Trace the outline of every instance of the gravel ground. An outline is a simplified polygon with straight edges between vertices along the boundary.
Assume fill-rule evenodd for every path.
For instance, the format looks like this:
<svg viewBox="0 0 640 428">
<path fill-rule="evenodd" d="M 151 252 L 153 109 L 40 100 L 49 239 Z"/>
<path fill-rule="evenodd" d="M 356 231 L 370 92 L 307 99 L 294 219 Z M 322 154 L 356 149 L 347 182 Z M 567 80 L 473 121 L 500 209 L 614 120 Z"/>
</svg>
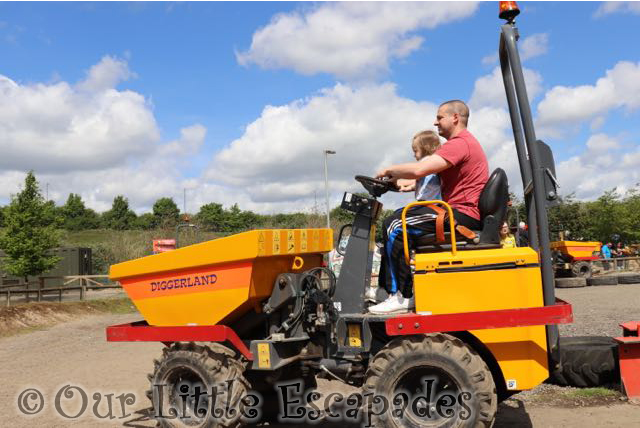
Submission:
<svg viewBox="0 0 640 428">
<path fill-rule="evenodd" d="M 571 324 L 561 324 L 559 328 L 561 336 L 621 336 L 622 330 L 619 324 L 624 322 L 640 320 L 640 284 L 622 284 L 614 286 L 595 286 L 578 288 L 556 289 L 556 296 L 572 304 L 575 321 Z"/>
</svg>

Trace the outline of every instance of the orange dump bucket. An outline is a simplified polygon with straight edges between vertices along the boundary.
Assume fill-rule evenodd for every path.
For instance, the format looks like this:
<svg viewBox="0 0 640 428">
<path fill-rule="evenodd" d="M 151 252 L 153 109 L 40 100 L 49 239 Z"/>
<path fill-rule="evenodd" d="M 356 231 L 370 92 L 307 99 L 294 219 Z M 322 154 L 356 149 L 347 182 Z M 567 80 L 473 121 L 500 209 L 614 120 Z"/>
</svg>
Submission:
<svg viewBox="0 0 640 428">
<path fill-rule="evenodd" d="M 260 302 L 271 295 L 273 284 L 278 274 L 286 272 L 298 272 L 322 265 L 322 253 L 330 251 L 333 245 L 333 233 L 331 229 L 274 229 L 251 231 L 113 265 L 110 269 L 110 279 L 121 283 L 124 289 L 146 321 L 151 325 L 163 326 L 176 325 L 210 325 L 229 322 L 251 310 L 259 310 Z"/>
<path fill-rule="evenodd" d="M 589 258 L 593 257 L 594 253 L 600 250 L 601 244 L 600 242 L 591 242 L 569 241 L 555 241 L 550 244 L 551 249 L 578 259 L 583 258 Z"/>
</svg>

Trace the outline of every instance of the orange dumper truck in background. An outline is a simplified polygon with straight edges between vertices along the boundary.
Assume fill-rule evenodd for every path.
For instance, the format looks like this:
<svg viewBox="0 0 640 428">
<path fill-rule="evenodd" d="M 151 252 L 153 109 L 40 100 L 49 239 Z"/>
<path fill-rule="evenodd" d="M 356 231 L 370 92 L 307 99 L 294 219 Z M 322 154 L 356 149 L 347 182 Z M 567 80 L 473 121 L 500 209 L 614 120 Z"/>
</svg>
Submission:
<svg viewBox="0 0 640 428">
<path fill-rule="evenodd" d="M 551 242 L 550 246 L 552 251 L 556 276 L 563 276 L 585 278 L 590 278 L 592 275 L 592 262 L 596 260 L 600 259 L 600 250 L 602 243 L 593 241 L 591 242 L 569 241 L 562 240 Z"/>
</svg>

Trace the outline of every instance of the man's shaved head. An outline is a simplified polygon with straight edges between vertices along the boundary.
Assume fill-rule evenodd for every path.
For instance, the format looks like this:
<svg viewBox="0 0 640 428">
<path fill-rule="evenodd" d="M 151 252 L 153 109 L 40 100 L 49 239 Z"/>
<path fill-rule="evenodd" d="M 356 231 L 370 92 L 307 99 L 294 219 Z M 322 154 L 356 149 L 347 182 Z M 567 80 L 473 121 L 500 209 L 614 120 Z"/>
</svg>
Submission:
<svg viewBox="0 0 640 428">
<path fill-rule="evenodd" d="M 461 123 L 466 127 L 468 123 L 469 115 L 469 109 L 467 105 L 463 101 L 459 100 L 451 100 L 445 102 L 440 105 L 441 109 L 443 106 L 450 115 L 456 113 L 459 115 Z"/>
</svg>

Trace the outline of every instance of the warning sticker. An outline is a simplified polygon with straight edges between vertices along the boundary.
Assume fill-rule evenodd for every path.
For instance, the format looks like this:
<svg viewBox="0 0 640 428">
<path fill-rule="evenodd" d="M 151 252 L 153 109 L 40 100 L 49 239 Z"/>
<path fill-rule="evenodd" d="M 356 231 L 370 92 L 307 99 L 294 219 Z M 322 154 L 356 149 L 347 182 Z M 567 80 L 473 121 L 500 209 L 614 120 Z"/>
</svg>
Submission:
<svg viewBox="0 0 640 428">
<path fill-rule="evenodd" d="M 294 253 L 295 251 L 295 238 L 294 231 L 290 229 L 287 233 L 287 253 Z"/>
</svg>

